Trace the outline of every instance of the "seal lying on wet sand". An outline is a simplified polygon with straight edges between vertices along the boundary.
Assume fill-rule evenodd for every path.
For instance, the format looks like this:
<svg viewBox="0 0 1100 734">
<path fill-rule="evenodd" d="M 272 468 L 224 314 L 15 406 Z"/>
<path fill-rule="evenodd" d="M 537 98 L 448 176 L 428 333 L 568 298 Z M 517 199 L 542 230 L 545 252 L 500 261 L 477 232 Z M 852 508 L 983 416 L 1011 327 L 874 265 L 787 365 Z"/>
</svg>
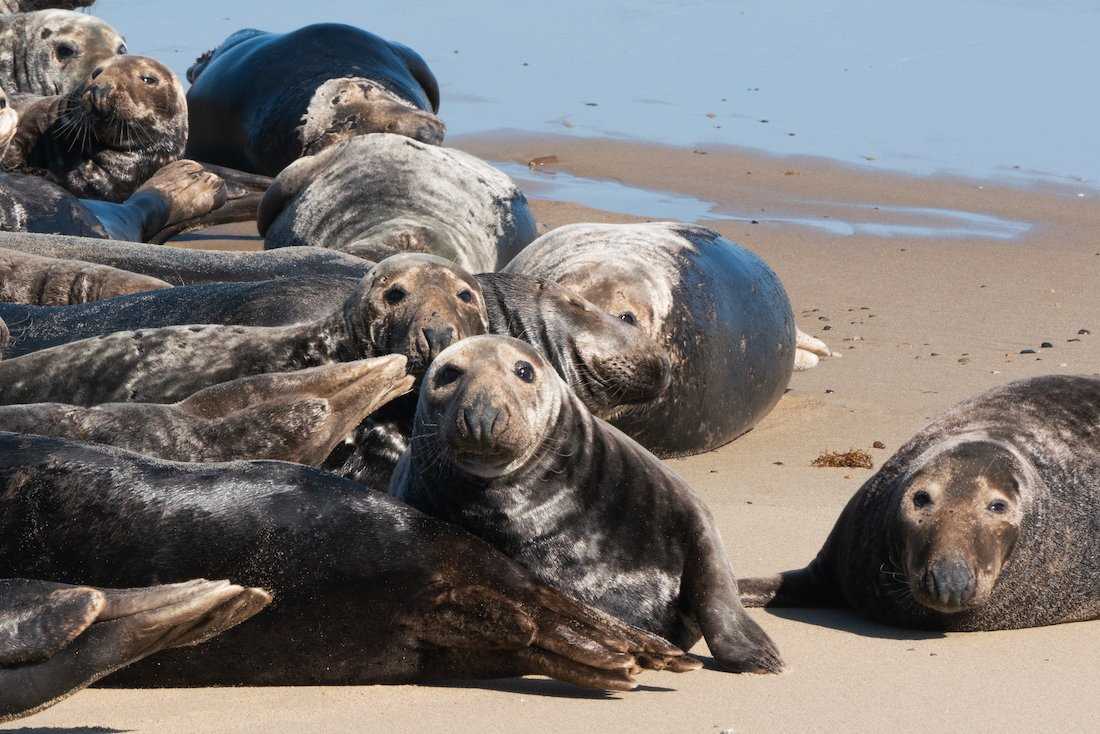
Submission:
<svg viewBox="0 0 1100 734">
<path fill-rule="evenodd" d="M 592 415 L 532 346 L 508 337 L 484 336 L 467 339 L 441 352 L 424 378 L 410 446 L 394 474 L 390 493 L 423 512 L 469 530 L 526 567 L 542 581 L 637 626 L 664 636 L 686 649 L 703 636 L 720 666 L 734 672 L 778 672 L 783 666 L 774 644 L 742 608 L 733 571 L 708 510 L 683 481 L 634 441 Z"/>
<path fill-rule="evenodd" d="M 956 631 L 1015 629 L 1100 618 L 1100 378 L 1047 376 L 1011 383 L 960 404 L 912 438 L 852 497 L 815 560 L 805 569 L 742 582 L 742 601 L 751 606 L 847 606 L 877 621 L 904 627 Z"/>
<path fill-rule="evenodd" d="M 0 247 L 0 302 L 46 306 L 55 305 L 81 304 L 126 294 L 169 288 L 169 284 L 154 278 L 109 267 L 71 260 L 34 256 Z"/>
<path fill-rule="evenodd" d="M 201 644 L 255 615 L 271 603 L 270 595 L 259 589 L 247 589 L 224 582 L 195 581 L 181 584 L 134 589 L 100 589 L 21 579 L 0 579 L 0 723 L 28 716 L 56 704 L 116 670 L 164 649 Z"/>
<path fill-rule="evenodd" d="M 126 686 L 357 684 L 543 674 L 589 687 L 629 690 L 640 667 L 689 670 L 698 666 L 670 645 L 538 584 L 519 566 L 469 534 L 421 514 L 387 496 L 309 468 L 280 462 L 237 462 L 230 464 L 176 464 L 117 450 L 40 437 L 0 433 L 0 576 L 22 576 L 83 584 L 129 586 L 194 577 L 225 577 L 270 590 L 279 603 L 198 651 L 176 650 L 116 675 L 110 682 Z"/>
<path fill-rule="evenodd" d="M 127 53 L 125 43 L 117 31 L 100 19 L 72 11 L 54 9 L 0 16 L 0 84 L 7 92 L 45 96 L 66 94 L 79 87 L 99 65 L 118 55 Z"/>
</svg>

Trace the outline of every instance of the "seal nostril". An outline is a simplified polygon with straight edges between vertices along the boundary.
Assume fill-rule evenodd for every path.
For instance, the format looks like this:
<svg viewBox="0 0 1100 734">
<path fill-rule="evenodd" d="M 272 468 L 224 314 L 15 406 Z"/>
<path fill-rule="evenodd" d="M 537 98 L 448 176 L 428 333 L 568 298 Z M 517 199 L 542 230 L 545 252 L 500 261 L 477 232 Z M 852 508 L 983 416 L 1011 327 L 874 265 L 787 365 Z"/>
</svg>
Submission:
<svg viewBox="0 0 1100 734">
<path fill-rule="evenodd" d="M 99 67 L 94 70 L 91 75 L 91 79 L 95 79 L 99 77 L 103 72 L 103 68 Z"/>
</svg>

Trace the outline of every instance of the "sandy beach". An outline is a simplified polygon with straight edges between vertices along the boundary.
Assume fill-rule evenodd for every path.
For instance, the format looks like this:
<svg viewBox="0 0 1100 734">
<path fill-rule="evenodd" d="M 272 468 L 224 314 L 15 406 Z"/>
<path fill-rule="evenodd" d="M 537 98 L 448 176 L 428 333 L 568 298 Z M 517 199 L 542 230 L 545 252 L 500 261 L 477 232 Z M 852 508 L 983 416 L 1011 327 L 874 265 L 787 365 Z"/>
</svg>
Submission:
<svg viewBox="0 0 1100 734">
<path fill-rule="evenodd" d="M 739 576 L 763 574 L 804 565 L 814 556 L 843 505 L 872 471 L 811 468 L 811 461 L 825 450 L 867 449 L 878 465 L 931 418 L 965 397 L 1014 379 L 1050 373 L 1095 374 L 1100 367 L 1100 303 L 1095 290 L 1100 274 L 1100 199 L 1093 189 L 908 176 L 842 166 L 818 159 L 769 157 L 731 148 L 667 148 L 616 141 L 514 135 L 458 138 L 451 143 L 490 160 L 524 165 L 534 157 L 557 157 L 546 170 L 701 199 L 716 211 L 758 220 L 716 219 L 703 222 L 761 255 L 783 278 L 801 325 L 844 355 L 795 378 L 780 405 L 756 430 L 720 450 L 670 464 L 696 488 L 714 512 Z M 27 732 L 209 732 L 282 731 L 508 732 L 523 731 L 594 732 L 641 728 L 658 732 L 1091 730 L 1100 716 L 1100 622 L 1010 632 L 937 635 L 885 628 L 840 611 L 753 612 L 780 647 L 789 669 L 779 676 L 738 676 L 707 669 L 688 675 L 646 674 L 635 694 L 600 695 L 539 679 L 386 687 L 137 691 L 95 689 L 10 728 Z M 637 221 L 636 217 L 554 199 L 554 177 L 541 174 L 546 187 L 530 187 L 541 228 L 581 221 Z M 1012 235 L 935 233 L 945 216 L 927 210 L 947 210 L 1024 224 Z M 186 246 L 255 248 L 254 228 L 243 226 L 191 237 Z M 901 225 L 887 236 L 781 221 L 825 216 L 838 221 Z M 705 645 L 693 651 L 707 661 Z"/>
</svg>

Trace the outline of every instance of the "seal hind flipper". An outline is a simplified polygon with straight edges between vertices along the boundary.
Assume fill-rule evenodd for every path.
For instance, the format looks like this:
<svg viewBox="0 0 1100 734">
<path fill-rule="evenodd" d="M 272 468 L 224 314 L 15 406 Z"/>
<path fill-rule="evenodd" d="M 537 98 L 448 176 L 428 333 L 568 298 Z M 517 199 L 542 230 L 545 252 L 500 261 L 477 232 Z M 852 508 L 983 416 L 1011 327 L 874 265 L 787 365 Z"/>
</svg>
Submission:
<svg viewBox="0 0 1100 734">
<path fill-rule="evenodd" d="M 0 625 L 0 666 L 8 667 L 40 662 L 49 659 L 67 647 L 95 621 L 106 605 L 104 595 L 94 589 L 18 579 L 0 581 L 0 619 L 12 622 Z"/>
</svg>

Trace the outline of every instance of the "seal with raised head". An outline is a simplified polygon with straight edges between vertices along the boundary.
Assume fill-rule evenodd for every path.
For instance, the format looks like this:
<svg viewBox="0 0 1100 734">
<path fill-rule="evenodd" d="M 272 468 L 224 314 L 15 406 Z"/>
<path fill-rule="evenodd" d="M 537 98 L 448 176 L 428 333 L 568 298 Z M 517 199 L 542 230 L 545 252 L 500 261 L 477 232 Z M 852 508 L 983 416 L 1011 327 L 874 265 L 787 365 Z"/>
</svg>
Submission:
<svg viewBox="0 0 1100 734">
<path fill-rule="evenodd" d="M 908 441 L 851 499 L 815 560 L 807 568 L 770 577 L 743 581 L 742 601 L 753 606 L 846 606 L 879 622 L 902 627 L 951 631 L 1001 630 L 1100 619 L 1100 378 L 1048 376 L 1014 382 L 959 404 Z"/>
<path fill-rule="evenodd" d="M 469 530 L 527 568 L 542 581 L 637 626 L 667 638 L 686 649 L 703 636 L 715 658 L 725 670 L 737 672 L 778 672 L 783 666 L 774 643 L 741 607 L 736 577 L 709 512 L 688 485 L 632 439 L 592 415 L 533 347 L 509 337 L 485 336 L 466 339 L 441 353 L 424 377 L 410 446 L 394 474 L 390 493 L 421 511 Z"/>
<path fill-rule="evenodd" d="M 303 155 L 312 155 L 341 140 L 368 133 L 391 132 L 432 144 L 441 144 L 446 128 L 437 116 L 440 88 L 424 60 L 412 49 L 351 26 L 327 23 L 307 26 L 289 33 L 270 33 L 248 28 L 233 34 L 216 49 L 203 55 L 188 71 L 191 126 L 188 155 L 204 161 L 273 176 Z"/>
<path fill-rule="evenodd" d="M 278 175 L 260 203 L 257 225 L 265 240 L 265 249 L 303 245 L 327 247 L 375 261 L 403 251 L 439 255 L 474 273 L 499 270 L 535 238 L 537 229 L 525 197 L 508 176 L 469 154 L 453 149 L 433 146 L 390 133 L 356 137 L 297 161 Z"/>
<path fill-rule="evenodd" d="M 172 287 L 168 283 L 154 278 L 108 267 L 78 261 L 36 256 L 17 251 L 0 248 L 0 302 L 46 306 L 81 304 L 126 294 L 137 293 Z"/>
<path fill-rule="evenodd" d="M 169 460 L 193 462 L 213 462 L 246 459 L 271 459 L 320 466 L 337 446 L 373 411 L 411 389 L 415 379 L 405 373 L 406 358 L 397 354 L 370 360 L 334 364 L 306 370 L 244 378 L 205 389 L 176 404 L 106 404 L 88 408 L 59 404 L 0 406 L 0 431 L 62 437 L 114 446 Z"/>
<path fill-rule="evenodd" d="M 135 56 L 117 56 L 99 63 L 83 83 L 67 94 L 43 98 L 20 109 L 20 126 L 2 161 L 7 168 L 39 173 L 80 198 L 123 202 L 159 170 L 182 156 L 188 135 L 187 106 L 180 82 L 166 66 L 153 59 Z"/>
<path fill-rule="evenodd" d="M 43 96 L 64 95 L 80 87 L 97 67 L 111 58 L 127 53 L 125 42 L 117 31 L 101 19 L 68 10 L 51 9 L 0 16 L 0 86 L 9 92 Z"/>
<path fill-rule="evenodd" d="M 269 589 L 279 603 L 197 651 L 179 650 L 121 672 L 111 682 L 127 686 L 357 684 L 541 674 L 596 688 L 631 690 L 640 667 L 686 670 L 695 667 L 677 648 L 541 585 L 517 564 L 464 531 L 424 515 L 390 497 L 308 467 L 280 462 L 236 462 L 228 464 L 183 464 L 160 461 L 124 451 L 48 438 L 4 433 L 0 443 L 0 577 L 25 577 L 99 586 L 135 586 L 195 577 L 232 578 L 239 584 Z"/>
<path fill-rule="evenodd" d="M 26 717 L 56 704 L 112 672 L 166 649 L 200 644 L 258 614 L 272 599 L 263 589 L 247 589 L 225 582 L 199 581 L 134 589 L 102 589 L 22 579 L 0 579 L 0 723 Z"/>
</svg>

